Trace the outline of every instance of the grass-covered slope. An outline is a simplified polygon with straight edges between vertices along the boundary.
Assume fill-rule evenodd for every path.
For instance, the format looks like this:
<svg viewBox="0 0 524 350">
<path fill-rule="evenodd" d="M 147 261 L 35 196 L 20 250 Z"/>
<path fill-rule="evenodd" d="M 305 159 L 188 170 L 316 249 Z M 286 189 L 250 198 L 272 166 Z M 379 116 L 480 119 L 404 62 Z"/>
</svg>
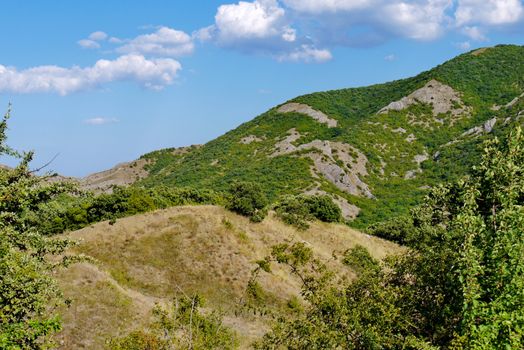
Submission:
<svg viewBox="0 0 524 350">
<path fill-rule="evenodd" d="M 428 186 L 465 173 L 476 160 L 480 142 L 493 133 L 504 132 L 504 126 L 516 121 L 521 100 L 514 100 L 524 92 L 524 46 L 498 46 L 464 54 L 416 77 L 367 87 L 321 92 L 298 97 L 265 113 L 201 147 L 178 153 L 172 149 L 157 151 L 142 157 L 151 160 L 148 166 L 149 176 L 136 184 L 147 187 L 160 185 L 189 186 L 219 190 L 224 189 L 234 180 L 257 181 L 272 200 L 284 194 L 328 192 L 341 202 L 361 209 L 353 225 L 361 227 L 405 212 L 420 201 Z"/>
<path fill-rule="evenodd" d="M 262 274 L 260 280 L 260 310 L 254 314 L 251 310 L 242 310 L 242 300 L 246 300 L 246 288 L 256 261 L 268 255 L 273 245 L 288 241 L 303 242 L 313 249 L 316 256 L 347 279 L 355 276 L 351 270 L 332 257 L 334 251 L 340 255 L 357 244 L 363 246 L 377 259 L 399 252 L 401 248 L 393 243 L 363 234 L 344 225 L 315 222 L 306 231 L 298 231 L 271 216 L 261 223 L 255 224 L 246 219 L 217 206 L 185 206 L 119 219 L 113 224 L 107 221 L 67 234 L 80 242 L 75 250 L 95 259 L 92 263 L 77 264 L 59 274 L 58 279 L 66 297 L 71 300 L 71 306 L 63 311 L 64 329 L 58 338 L 62 349 L 101 349 L 108 338 L 122 335 L 148 325 L 154 303 L 167 304 L 175 296 L 198 294 L 206 299 L 206 310 L 221 310 L 224 314 L 224 323 L 238 333 L 242 348 L 249 348 L 250 342 L 262 336 L 268 329 L 273 316 L 293 312 L 288 303 L 300 289 L 300 282 L 286 269 L 275 269 L 273 274 Z"/>
</svg>

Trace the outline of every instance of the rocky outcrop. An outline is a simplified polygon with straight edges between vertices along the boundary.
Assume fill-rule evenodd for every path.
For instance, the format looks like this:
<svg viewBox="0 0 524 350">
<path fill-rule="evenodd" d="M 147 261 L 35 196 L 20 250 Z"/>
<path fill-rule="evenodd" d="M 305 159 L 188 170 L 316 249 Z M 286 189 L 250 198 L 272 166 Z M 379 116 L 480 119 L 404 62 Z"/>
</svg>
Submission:
<svg viewBox="0 0 524 350">
<path fill-rule="evenodd" d="M 263 138 L 260 138 L 254 135 L 248 135 L 240 140 L 240 143 L 245 144 L 250 144 L 254 142 L 259 142 L 263 141 Z"/>
<path fill-rule="evenodd" d="M 99 193 L 103 192 L 107 193 L 111 192 L 113 186 L 128 186 L 141 179 L 146 177 L 149 173 L 145 169 L 145 165 L 148 164 L 148 160 L 144 159 L 140 159 L 135 161 L 119 164 L 111 169 L 90 175 L 79 180 L 79 184 L 82 189 L 92 191 Z"/>
<path fill-rule="evenodd" d="M 307 105 L 298 103 L 288 103 L 280 107 L 276 110 L 280 113 L 289 113 L 293 112 L 307 115 L 320 123 L 326 124 L 330 128 L 336 127 L 338 122 L 334 119 L 330 118 L 322 112 L 318 111 Z"/>
<path fill-rule="evenodd" d="M 417 174 L 422 173 L 422 170 L 420 166 L 422 162 L 423 162 L 429 159 L 429 156 L 425 149 L 424 154 L 419 154 L 414 156 L 413 161 L 413 162 L 417 164 L 417 168 L 412 170 L 407 171 L 404 177 L 407 180 L 415 178 Z"/>
<path fill-rule="evenodd" d="M 479 135 L 483 133 L 491 133 L 497 121 L 497 117 L 493 117 L 495 118 L 490 119 L 480 126 L 477 126 L 468 130 L 461 135 L 461 137 L 470 136 L 475 136 Z"/>
<path fill-rule="evenodd" d="M 302 136 L 293 128 L 288 131 L 287 137 L 279 142 L 275 146 L 275 151 L 270 157 L 294 153 L 298 151 L 311 151 L 301 154 L 313 160 L 313 174 L 322 176 L 341 190 L 352 195 L 374 198 L 367 184 L 362 181 L 360 177 L 369 175 L 366 166 L 368 162 L 367 157 L 360 151 L 351 145 L 339 142 L 335 142 L 319 140 L 315 140 L 309 143 L 296 146 L 292 144 Z"/>
<path fill-rule="evenodd" d="M 380 114 L 389 112 L 390 111 L 400 111 L 419 103 L 431 104 L 433 108 L 433 114 L 436 118 L 439 114 L 451 112 L 452 116 L 457 116 L 466 112 L 467 110 L 462 101 L 459 93 L 449 86 L 442 83 L 436 80 L 430 80 L 426 85 L 398 101 L 393 102 L 379 111 Z"/>
</svg>

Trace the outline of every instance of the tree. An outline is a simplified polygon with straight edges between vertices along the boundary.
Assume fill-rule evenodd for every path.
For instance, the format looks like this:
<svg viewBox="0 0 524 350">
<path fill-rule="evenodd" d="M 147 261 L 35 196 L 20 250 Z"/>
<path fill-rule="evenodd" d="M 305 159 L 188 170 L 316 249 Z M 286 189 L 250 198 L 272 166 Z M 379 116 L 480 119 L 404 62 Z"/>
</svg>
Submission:
<svg viewBox="0 0 524 350">
<path fill-rule="evenodd" d="M 234 182 L 229 189 L 229 198 L 226 205 L 227 209 L 231 210 L 241 215 L 249 217 L 253 222 L 258 222 L 263 220 L 267 213 L 266 207 L 269 203 L 261 188 L 258 184 L 250 182 Z"/>
<path fill-rule="evenodd" d="M 0 123 L 0 156 L 12 156 L 22 159 L 15 169 L 4 168 L 0 169 L 0 349 L 44 349 L 49 347 L 51 335 L 60 329 L 60 321 L 54 310 L 60 300 L 61 294 L 50 274 L 57 266 L 63 266 L 73 261 L 73 257 L 64 257 L 52 260 L 48 257 L 61 255 L 73 243 L 69 240 L 46 237 L 44 233 L 35 229 L 27 218 L 29 213 L 38 209 L 39 205 L 49 201 L 59 194 L 72 190 L 71 185 L 60 183 L 48 183 L 28 168 L 33 156 L 32 152 L 20 154 L 14 151 L 6 145 L 7 120 L 10 114 L 10 109 Z"/>
<path fill-rule="evenodd" d="M 274 256 L 265 260 L 286 264 L 303 281 L 302 294 L 308 303 L 304 313 L 299 317 L 279 319 L 273 328 L 256 347 L 263 349 L 272 349 L 279 346 L 291 349 L 343 348 L 352 349 L 520 349 L 524 340 L 524 138 L 519 127 L 503 141 L 496 138 L 484 144 L 482 161 L 473 170 L 472 174 L 454 183 L 435 187 L 425 199 L 424 204 L 412 210 L 408 223 L 383 225 L 379 228 L 386 236 L 388 227 L 396 231 L 390 236 L 398 238 L 401 233 L 409 235 L 403 240 L 411 246 L 404 254 L 389 258 L 381 267 L 371 259 L 360 246 L 344 254 L 344 261 L 358 273 L 358 278 L 348 285 L 329 283 L 315 259 L 299 260 L 287 258 L 296 255 L 294 245 L 272 251 Z"/>
</svg>

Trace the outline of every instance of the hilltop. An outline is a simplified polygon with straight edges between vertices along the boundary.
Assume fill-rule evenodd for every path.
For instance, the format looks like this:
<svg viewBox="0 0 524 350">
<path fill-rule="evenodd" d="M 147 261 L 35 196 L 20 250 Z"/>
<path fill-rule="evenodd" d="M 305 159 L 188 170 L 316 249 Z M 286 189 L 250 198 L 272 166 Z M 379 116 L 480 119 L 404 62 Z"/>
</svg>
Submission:
<svg viewBox="0 0 524 350">
<path fill-rule="evenodd" d="M 183 293 L 197 293 L 207 299 L 207 310 L 220 310 L 224 312 L 224 323 L 234 329 L 240 337 L 242 348 L 248 348 L 251 341 L 261 337 L 268 329 L 273 318 L 240 311 L 239 306 L 252 271 L 256 266 L 255 261 L 267 255 L 273 245 L 287 241 L 304 242 L 323 260 L 348 280 L 356 277 L 351 270 L 332 258 L 333 252 L 340 254 L 358 244 L 368 249 L 371 255 L 378 259 L 402 250 L 396 244 L 366 235 L 342 225 L 314 222 L 307 231 L 299 231 L 270 216 L 259 225 L 217 206 L 187 206 L 167 209 L 117 220 L 113 225 L 108 220 L 66 235 L 82 242 L 75 250 L 95 259 L 93 263 L 77 264 L 59 274 L 58 278 L 66 297 L 72 301 L 71 307 L 63 310 L 64 330 L 58 337 L 62 349 L 101 348 L 108 338 L 124 334 L 147 324 L 155 303 L 166 304 L 172 298 Z M 286 304 L 300 289 L 300 282 L 287 269 L 278 269 L 271 275 L 265 274 L 261 280 L 264 307 L 270 312 L 283 313 L 290 312 Z"/>
<path fill-rule="evenodd" d="M 329 194 L 342 208 L 346 219 L 352 221 L 352 226 L 361 227 L 402 214 L 418 203 L 431 185 L 451 180 L 466 173 L 478 159 L 478 145 L 492 134 L 505 133 L 506 127 L 516 122 L 523 108 L 524 76 L 524 47 L 502 45 L 469 52 L 411 78 L 366 87 L 327 91 L 297 97 L 278 106 L 201 147 L 159 150 L 143 156 L 145 175 L 134 186 L 155 187 L 161 185 L 225 190 L 233 180 L 257 181 L 273 201 L 283 194 Z"/>
</svg>

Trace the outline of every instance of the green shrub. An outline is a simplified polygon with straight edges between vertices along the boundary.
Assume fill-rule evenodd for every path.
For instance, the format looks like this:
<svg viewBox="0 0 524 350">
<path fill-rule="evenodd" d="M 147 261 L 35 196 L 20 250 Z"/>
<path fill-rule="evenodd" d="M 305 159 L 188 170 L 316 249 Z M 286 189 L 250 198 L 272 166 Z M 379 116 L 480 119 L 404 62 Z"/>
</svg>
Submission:
<svg viewBox="0 0 524 350">
<path fill-rule="evenodd" d="M 316 218 L 321 221 L 326 222 L 337 222 L 341 221 L 341 210 L 338 205 L 333 202 L 332 198 L 326 195 L 319 196 L 311 196 L 305 197 L 305 201 L 309 209 L 309 212 Z"/>
<path fill-rule="evenodd" d="M 159 336 L 140 330 L 131 333 L 124 337 L 120 338 L 113 339 L 108 342 L 108 349 L 111 350 L 169 350 L 168 345 L 166 341 L 162 340 Z"/>
<path fill-rule="evenodd" d="M 309 227 L 308 221 L 314 218 L 310 213 L 309 207 L 306 204 L 303 196 L 286 196 L 277 203 L 274 208 L 277 215 L 281 220 L 287 224 L 294 226 L 299 229 L 304 230 L 308 229 Z"/>
<path fill-rule="evenodd" d="M 366 271 L 378 271 L 380 268 L 378 261 L 373 258 L 370 254 L 366 248 L 360 245 L 356 245 L 356 246 L 346 251 L 343 258 L 342 262 L 349 267 L 354 270 L 357 274 L 361 274 Z"/>
<path fill-rule="evenodd" d="M 178 205 L 215 204 L 223 203 L 222 195 L 214 191 L 189 188 L 171 188 L 164 186 L 153 189 L 146 189 L 132 186 L 130 187 L 114 187 L 112 193 L 99 195 L 87 194 L 79 196 L 63 196 L 51 202 L 40 206 L 37 212 L 28 214 L 28 220 L 33 224 L 49 234 L 55 234 L 70 230 L 79 229 L 93 223 L 108 220 L 113 223 L 115 219 Z"/>
<path fill-rule="evenodd" d="M 264 208 L 268 205 L 268 201 L 260 186 L 258 184 L 250 182 L 234 182 L 229 189 L 229 196 L 226 208 L 241 215 L 249 217 L 253 220 L 258 222 L 262 221 L 265 216 Z"/>
<path fill-rule="evenodd" d="M 368 234 L 383 238 L 403 245 L 409 245 L 415 240 L 416 240 L 415 236 L 416 231 L 413 222 L 412 218 L 408 216 L 401 216 L 380 223 L 374 224 L 369 226 L 366 231 Z"/>
<path fill-rule="evenodd" d="M 315 219 L 325 222 L 337 222 L 341 220 L 341 210 L 333 201 L 330 197 L 325 195 L 321 196 L 287 196 L 282 198 L 274 207 L 276 213 L 279 218 L 286 223 L 302 230 L 309 228 L 308 221 Z"/>
</svg>

